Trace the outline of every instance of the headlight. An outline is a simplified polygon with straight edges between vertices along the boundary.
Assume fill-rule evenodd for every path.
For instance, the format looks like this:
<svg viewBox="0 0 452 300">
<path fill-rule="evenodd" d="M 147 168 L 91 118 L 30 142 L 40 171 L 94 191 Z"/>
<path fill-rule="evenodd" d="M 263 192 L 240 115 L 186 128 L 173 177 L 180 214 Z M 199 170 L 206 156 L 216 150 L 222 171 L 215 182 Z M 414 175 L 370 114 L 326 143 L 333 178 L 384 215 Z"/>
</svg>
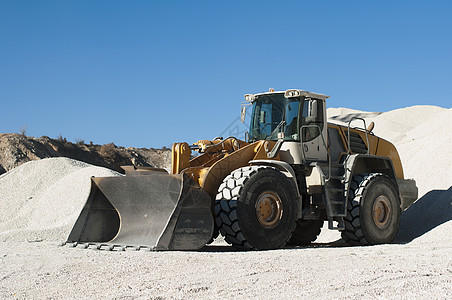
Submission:
<svg viewBox="0 0 452 300">
<path fill-rule="evenodd" d="M 245 99 L 247 102 L 251 102 L 255 101 L 256 97 L 255 95 L 251 94 L 247 94 L 245 95 Z"/>
<path fill-rule="evenodd" d="M 285 93 L 285 97 L 287 98 L 298 97 L 301 95 L 301 91 L 299 90 L 287 90 Z"/>
</svg>

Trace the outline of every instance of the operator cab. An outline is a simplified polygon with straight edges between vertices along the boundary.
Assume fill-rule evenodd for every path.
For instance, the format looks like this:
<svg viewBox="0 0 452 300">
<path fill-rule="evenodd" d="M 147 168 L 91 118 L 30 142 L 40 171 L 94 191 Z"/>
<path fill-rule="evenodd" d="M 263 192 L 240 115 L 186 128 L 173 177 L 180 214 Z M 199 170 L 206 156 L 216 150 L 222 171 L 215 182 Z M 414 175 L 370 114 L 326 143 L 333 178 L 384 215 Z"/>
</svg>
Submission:
<svg viewBox="0 0 452 300">
<path fill-rule="evenodd" d="M 322 139 L 326 137 L 326 116 L 325 101 L 328 96 L 320 94 L 299 90 L 288 90 L 286 91 L 271 92 L 258 94 L 248 94 L 244 96 L 248 103 L 252 104 L 252 113 L 249 132 L 248 142 L 254 142 L 260 140 L 283 140 L 284 142 L 279 153 L 283 160 L 293 164 L 301 164 L 303 156 L 308 160 L 327 160 L 327 151 Z M 242 116 L 246 110 L 242 109 Z"/>
</svg>

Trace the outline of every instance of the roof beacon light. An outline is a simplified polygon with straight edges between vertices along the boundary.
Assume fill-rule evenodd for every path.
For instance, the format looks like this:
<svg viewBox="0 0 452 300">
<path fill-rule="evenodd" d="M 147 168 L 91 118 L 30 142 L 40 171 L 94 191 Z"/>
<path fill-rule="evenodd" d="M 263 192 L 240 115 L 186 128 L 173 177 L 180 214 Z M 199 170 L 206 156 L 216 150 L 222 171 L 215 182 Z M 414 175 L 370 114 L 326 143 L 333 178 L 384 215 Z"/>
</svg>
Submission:
<svg viewBox="0 0 452 300">
<path fill-rule="evenodd" d="M 274 92 L 275 91 L 274 88 L 269 88 L 269 92 Z"/>
</svg>

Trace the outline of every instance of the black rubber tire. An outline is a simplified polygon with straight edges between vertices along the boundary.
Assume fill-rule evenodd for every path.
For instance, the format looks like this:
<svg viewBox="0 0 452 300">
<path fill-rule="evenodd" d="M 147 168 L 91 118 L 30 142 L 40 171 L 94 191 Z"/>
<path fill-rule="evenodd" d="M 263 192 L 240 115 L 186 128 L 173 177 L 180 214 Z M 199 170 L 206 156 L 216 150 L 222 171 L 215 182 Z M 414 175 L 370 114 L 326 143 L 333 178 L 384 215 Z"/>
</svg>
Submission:
<svg viewBox="0 0 452 300">
<path fill-rule="evenodd" d="M 347 207 L 347 215 L 344 220 L 345 224 L 345 229 L 341 234 L 344 241 L 351 245 L 371 245 L 389 243 L 393 241 L 398 231 L 400 223 L 401 210 L 400 199 L 395 185 L 389 177 L 380 173 L 373 173 L 354 176 L 350 189 Z M 373 216 L 373 207 L 376 200 L 382 196 L 387 199 L 388 205 L 387 221 L 383 228 L 379 227 Z"/>
<path fill-rule="evenodd" d="M 226 177 L 220 186 L 216 199 L 215 213 L 217 226 L 227 242 L 237 248 L 243 250 L 262 250 L 275 249 L 284 246 L 291 236 L 296 224 L 297 216 L 297 211 L 296 192 L 294 186 L 285 175 L 273 167 L 261 166 L 250 166 L 241 168 L 234 171 Z M 258 219 L 256 209 L 256 203 L 259 197 L 268 191 L 277 195 L 281 201 L 282 213 L 278 222 L 270 227 L 266 227 L 261 224 Z"/>
<path fill-rule="evenodd" d="M 288 243 L 286 243 L 290 245 L 303 246 L 308 245 L 315 241 L 320 233 L 323 226 L 324 220 L 298 220 L 294 231 Z"/>
</svg>

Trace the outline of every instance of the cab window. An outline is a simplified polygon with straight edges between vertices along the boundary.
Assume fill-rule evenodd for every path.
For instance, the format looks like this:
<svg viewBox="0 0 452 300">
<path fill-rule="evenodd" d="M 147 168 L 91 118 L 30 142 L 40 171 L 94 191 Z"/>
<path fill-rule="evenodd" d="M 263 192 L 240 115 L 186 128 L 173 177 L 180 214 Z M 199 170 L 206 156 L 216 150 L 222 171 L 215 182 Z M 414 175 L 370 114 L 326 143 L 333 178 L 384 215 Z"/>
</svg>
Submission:
<svg viewBox="0 0 452 300">
<path fill-rule="evenodd" d="M 288 101 L 288 102 L 285 108 L 285 119 L 286 123 L 285 128 L 285 140 L 292 140 L 290 141 L 298 140 L 299 126 L 298 122 L 299 108 L 299 101 Z"/>
</svg>

